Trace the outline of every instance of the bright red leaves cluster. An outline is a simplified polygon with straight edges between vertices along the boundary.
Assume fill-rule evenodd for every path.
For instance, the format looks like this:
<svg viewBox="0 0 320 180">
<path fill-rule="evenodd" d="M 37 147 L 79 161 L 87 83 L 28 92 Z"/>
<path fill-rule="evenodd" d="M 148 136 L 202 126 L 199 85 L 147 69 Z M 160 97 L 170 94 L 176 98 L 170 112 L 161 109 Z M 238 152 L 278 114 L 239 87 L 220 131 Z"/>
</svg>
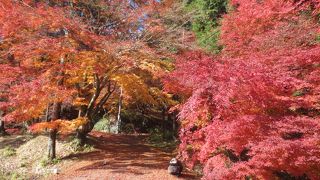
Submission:
<svg viewBox="0 0 320 180">
<path fill-rule="evenodd" d="M 319 36 L 320 32 L 319 17 L 320 10 L 318 1 L 268 0 L 259 1 L 253 0 L 231 0 L 232 10 L 223 19 L 221 41 L 224 46 L 224 50 L 219 56 L 211 57 L 200 52 L 191 52 L 183 54 L 178 58 L 176 70 L 165 80 L 169 91 L 179 93 L 189 98 L 181 107 L 180 118 L 182 122 L 180 151 L 183 158 L 191 166 L 199 163 L 204 165 L 204 179 L 242 179 L 246 178 L 263 179 L 291 177 L 316 179 L 320 178 L 320 88 L 320 47 Z"/>
</svg>

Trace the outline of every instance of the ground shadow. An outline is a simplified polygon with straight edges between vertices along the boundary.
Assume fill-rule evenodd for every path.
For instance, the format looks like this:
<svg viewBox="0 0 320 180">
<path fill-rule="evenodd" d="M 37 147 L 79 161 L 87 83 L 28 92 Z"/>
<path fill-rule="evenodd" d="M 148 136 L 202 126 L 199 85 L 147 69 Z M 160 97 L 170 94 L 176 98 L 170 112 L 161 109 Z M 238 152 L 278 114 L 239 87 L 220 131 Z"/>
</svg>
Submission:
<svg viewBox="0 0 320 180">
<path fill-rule="evenodd" d="M 10 135 L 6 136 L 0 137 L 0 149 L 2 149 L 6 147 L 18 148 L 25 143 L 34 137 L 35 136 L 25 136 L 13 135 Z"/>
<path fill-rule="evenodd" d="M 162 150 L 157 148 L 151 147 L 144 143 L 146 136 L 124 135 L 117 135 L 93 133 L 89 136 L 88 143 L 94 146 L 96 150 L 92 152 L 72 154 L 63 158 L 64 159 L 72 159 L 77 161 L 88 160 L 93 162 L 76 169 L 76 171 L 83 172 L 94 170 L 107 170 L 111 172 L 118 173 L 122 173 L 136 175 L 142 175 L 148 173 L 148 171 L 141 171 L 138 169 L 149 169 L 154 170 L 167 169 L 169 161 L 173 157 L 172 153 L 162 151 Z M 194 175 L 188 172 L 186 172 L 179 177 L 185 179 L 197 179 Z"/>
</svg>

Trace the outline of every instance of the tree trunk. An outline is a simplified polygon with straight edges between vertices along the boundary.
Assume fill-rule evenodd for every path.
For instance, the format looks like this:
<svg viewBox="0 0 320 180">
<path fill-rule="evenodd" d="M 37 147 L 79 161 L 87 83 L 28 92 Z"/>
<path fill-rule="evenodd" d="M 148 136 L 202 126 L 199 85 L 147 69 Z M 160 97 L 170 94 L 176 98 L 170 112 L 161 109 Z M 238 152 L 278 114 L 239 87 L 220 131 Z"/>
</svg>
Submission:
<svg viewBox="0 0 320 180">
<path fill-rule="evenodd" d="M 55 129 L 51 129 L 49 133 L 48 148 L 48 159 L 52 160 L 56 158 L 56 146 L 57 130 Z M 61 103 L 59 102 L 53 104 L 53 108 L 51 121 L 52 121 L 56 120 L 60 118 L 61 108 Z"/>
<path fill-rule="evenodd" d="M 120 90 L 119 101 L 118 108 L 117 123 L 118 121 L 117 134 L 121 133 L 120 132 L 121 126 L 121 116 L 122 102 L 122 95 L 123 91 L 121 87 L 120 86 Z"/>
<path fill-rule="evenodd" d="M 50 129 L 49 131 L 48 150 L 48 157 L 51 161 L 52 160 L 56 158 L 56 141 L 57 137 L 58 129 Z M 52 112 L 51 121 L 53 121 L 57 120 L 61 118 L 61 110 L 62 102 L 55 102 L 53 103 Z M 64 72 L 62 71 L 58 74 L 62 77 L 57 81 L 57 85 L 59 86 L 63 85 L 63 83 L 64 77 L 63 79 Z M 46 119 L 48 123 L 49 120 L 49 116 L 50 104 L 48 104 L 47 109 L 47 114 L 48 112 Z M 62 57 L 61 56 L 60 61 L 61 66 L 63 66 L 64 62 L 64 58 Z"/>
<path fill-rule="evenodd" d="M 81 146 L 85 145 L 85 144 L 87 140 L 87 134 L 89 133 L 79 130 L 78 129 L 76 136 L 79 142 L 80 147 Z"/>
<path fill-rule="evenodd" d="M 48 150 L 48 159 L 52 160 L 56 158 L 56 143 L 57 131 L 55 130 L 53 130 L 49 132 Z"/>
<path fill-rule="evenodd" d="M 2 117 L 4 114 L 1 110 L 0 112 L 0 136 L 2 136 L 7 135 L 5 129 L 5 124 L 2 118 Z"/>
<path fill-rule="evenodd" d="M 78 117 L 85 117 L 90 121 L 86 124 L 81 126 L 82 127 L 77 130 L 76 138 L 77 137 L 80 143 L 80 145 L 84 145 L 86 142 L 86 138 L 87 134 L 91 132 L 95 124 L 99 121 L 101 110 L 103 110 L 103 106 L 107 101 L 110 97 L 113 92 L 114 92 L 115 88 L 113 89 L 112 90 L 111 85 L 110 81 L 107 88 L 107 92 L 101 97 L 101 93 L 101 92 L 105 85 L 107 85 L 106 79 L 102 78 L 99 78 L 97 74 L 96 73 L 94 77 L 95 83 L 95 89 L 96 89 L 93 96 L 92 96 L 90 101 L 87 107 L 83 107 L 79 110 Z M 101 101 L 97 102 L 99 96 Z"/>
<path fill-rule="evenodd" d="M 46 122 L 49 122 L 50 121 L 49 117 L 50 119 L 49 115 L 50 109 L 50 104 L 47 104 L 46 115 L 45 119 L 46 117 Z"/>
<path fill-rule="evenodd" d="M 80 118 L 82 113 L 82 109 L 80 108 L 78 112 L 78 118 Z"/>
<path fill-rule="evenodd" d="M 1 118 L 0 116 L 0 135 L 2 136 L 6 135 L 5 127 L 5 123 L 4 122 Z"/>
<path fill-rule="evenodd" d="M 81 146 L 82 146 L 86 144 L 87 140 L 87 134 L 91 132 L 94 126 L 95 122 L 94 120 L 89 120 L 89 122 L 88 123 L 81 126 L 82 127 L 78 129 L 76 135 L 77 140 L 78 139 L 80 147 Z"/>
</svg>

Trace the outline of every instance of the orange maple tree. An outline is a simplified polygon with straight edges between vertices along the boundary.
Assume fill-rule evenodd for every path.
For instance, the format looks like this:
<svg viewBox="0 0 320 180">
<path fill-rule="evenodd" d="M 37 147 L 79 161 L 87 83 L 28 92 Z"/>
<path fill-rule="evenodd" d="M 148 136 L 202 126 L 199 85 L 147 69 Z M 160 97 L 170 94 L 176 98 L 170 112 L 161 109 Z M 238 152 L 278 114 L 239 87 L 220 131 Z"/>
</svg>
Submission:
<svg viewBox="0 0 320 180">
<path fill-rule="evenodd" d="M 142 94 L 141 99 L 149 103 L 154 101 L 145 82 L 142 77 L 135 73 L 134 69 L 146 69 L 154 72 L 157 66 L 154 62 L 157 58 L 151 50 L 142 43 L 132 43 L 127 37 L 126 41 L 119 42 L 119 37 L 115 37 L 114 34 L 104 34 L 89 23 L 90 19 L 76 13 L 87 15 L 76 0 L 72 6 L 64 6 L 64 1 L 50 1 L 51 3 L 28 1 L 17 2 L 6 0 L 0 2 L 0 41 L 0 56 L 1 60 L 0 67 L 1 96 L 2 100 L 0 107 L 6 114 L 3 119 L 10 122 L 21 122 L 28 121 L 32 123 L 42 120 L 42 122 L 34 124 L 30 129 L 37 132 L 45 130 L 49 131 L 50 142 L 49 157 L 55 159 L 55 141 L 57 133 L 68 133 L 76 131 L 80 139 L 85 139 L 86 135 L 91 131 L 94 125 L 100 118 L 107 103 L 120 88 L 124 89 L 125 95 L 133 97 Z M 62 108 L 64 104 L 68 104 L 78 111 L 78 115 L 68 119 L 62 119 Z M 142 9 L 146 12 L 152 6 L 146 2 Z M 139 18 L 142 12 L 137 10 L 135 17 Z M 119 1 L 117 5 L 128 6 Z M 128 25 L 134 20 L 129 19 Z M 117 31 L 118 26 L 113 29 Z"/>
</svg>

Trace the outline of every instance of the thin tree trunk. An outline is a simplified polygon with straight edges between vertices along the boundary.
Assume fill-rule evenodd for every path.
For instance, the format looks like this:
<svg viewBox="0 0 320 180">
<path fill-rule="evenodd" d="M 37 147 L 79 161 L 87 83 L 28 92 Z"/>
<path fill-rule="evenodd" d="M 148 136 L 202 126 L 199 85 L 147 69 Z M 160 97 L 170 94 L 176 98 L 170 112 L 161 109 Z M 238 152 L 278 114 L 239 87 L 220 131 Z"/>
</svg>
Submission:
<svg viewBox="0 0 320 180">
<path fill-rule="evenodd" d="M 2 117 L 4 113 L 1 111 L 0 112 L 0 136 L 8 135 L 7 134 L 5 130 L 5 123 L 2 118 Z"/>
<path fill-rule="evenodd" d="M 57 130 L 55 129 L 51 129 L 49 133 L 48 148 L 48 157 L 51 161 L 52 160 L 56 158 L 56 146 Z M 59 102 L 53 104 L 53 111 L 51 120 L 53 121 L 56 120 L 60 118 L 61 108 L 61 103 Z"/>
<path fill-rule="evenodd" d="M 99 78 L 97 74 L 95 74 L 94 77 L 95 87 L 96 89 L 88 105 L 86 114 L 85 116 L 87 117 L 91 117 L 93 115 L 91 114 L 94 108 L 94 106 L 96 102 L 96 101 L 100 95 L 101 91 L 101 83 Z"/>
<path fill-rule="evenodd" d="M 51 130 L 49 133 L 48 149 L 48 159 L 52 160 L 56 158 L 56 143 L 57 131 L 55 130 Z"/>
<path fill-rule="evenodd" d="M 5 127 L 5 123 L 4 122 L 1 118 L 0 116 L 0 134 L 1 136 L 6 135 Z"/>
<path fill-rule="evenodd" d="M 78 112 L 78 118 L 82 117 L 82 109 L 81 106 Z"/>
<path fill-rule="evenodd" d="M 46 116 L 45 119 L 46 117 L 46 122 L 49 122 L 50 121 L 49 117 L 50 105 L 49 103 L 47 106 L 46 112 Z"/>
<path fill-rule="evenodd" d="M 118 111 L 117 120 L 118 124 L 117 131 L 118 135 L 120 133 L 121 123 L 121 116 L 122 102 L 122 95 L 123 91 L 121 87 L 120 88 L 120 93 L 119 100 Z"/>
</svg>

